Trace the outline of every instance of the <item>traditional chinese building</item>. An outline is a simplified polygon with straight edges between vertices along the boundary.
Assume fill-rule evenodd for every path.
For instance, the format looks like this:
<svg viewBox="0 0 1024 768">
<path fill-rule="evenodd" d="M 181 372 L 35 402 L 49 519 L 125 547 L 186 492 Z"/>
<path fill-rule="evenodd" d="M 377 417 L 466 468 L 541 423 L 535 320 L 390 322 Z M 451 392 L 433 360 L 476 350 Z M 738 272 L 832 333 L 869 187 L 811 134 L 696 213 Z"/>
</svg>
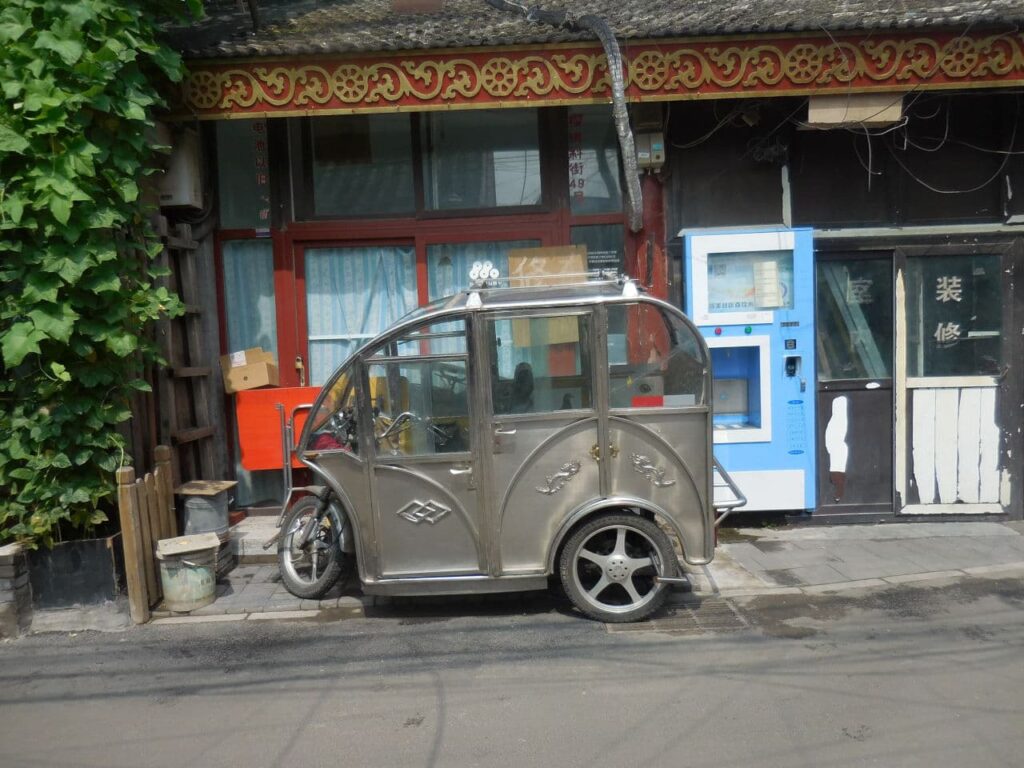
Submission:
<svg viewBox="0 0 1024 768">
<path fill-rule="evenodd" d="M 207 176 L 204 218 L 211 294 L 215 283 L 220 354 L 260 346 L 277 357 L 281 386 L 319 385 L 351 350 L 412 308 L 465 287 L 471 262 L 487 259 L 506 271 L 510 251 L 547 248 L 555 271 L 560 246 L 584 246 L 588 268 L 622 268 L 672 302 L 683 301 L 681 233 L 703 228 L 802 227 L 813 228 L 817 311 L 817 366 L 811 385 L 818 413 L 818 517 L 864 520 L 905 515 L 1022 514 L 1022 317 L 1017 275 L 1022 266 L 1024 176 L 1020 86 L 1024 79 L 1024 3 L 998 0 L 945 4 L 928 2 L 693 2 L 575 0 L 561 27 L 485 0 L 310 2 L 209 3 L 207 20 L 174 34 L 190 65 L 175 126 L 200 132 Z M 632 226 L 606 50 L 581 20 L 589 14 L 606 22 L 620 43 L 632 135 L 641 152 L 640 221 Z M 242 505 L 276 498 L 277 474 L 240 471 Z M 232 400 L 211 405 L 231 465 L 237 461 Z M 841 472 L 827 436 L 839 398 L 845 412 Z"/>
</svg>

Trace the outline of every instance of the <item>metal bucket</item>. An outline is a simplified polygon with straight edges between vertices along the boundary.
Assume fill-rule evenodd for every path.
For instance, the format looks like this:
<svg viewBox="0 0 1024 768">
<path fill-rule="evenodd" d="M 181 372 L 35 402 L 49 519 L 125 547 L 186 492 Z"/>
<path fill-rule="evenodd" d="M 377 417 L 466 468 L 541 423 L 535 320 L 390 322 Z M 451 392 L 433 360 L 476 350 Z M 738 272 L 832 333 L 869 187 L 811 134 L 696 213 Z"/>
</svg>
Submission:
<svg viewBox="0 0 1024 768">
<path fill-rule="evenodd" d="M 222 540 L 226 540 L 229 528 L 229 500 L 226 492 L 222 492 L 212 496 L 188 496 L 185 501 L 184 532 L 190 534 L 212 532 L 218 535 Z"/>
<path fill-rule="evenodd" d="M 219 541 L 214 533 L 159 541 L 157 554 L 165 608 L 177 612 L 190 612 L 213 602 L 215 598 L 216 564 Z"/>
</svg>

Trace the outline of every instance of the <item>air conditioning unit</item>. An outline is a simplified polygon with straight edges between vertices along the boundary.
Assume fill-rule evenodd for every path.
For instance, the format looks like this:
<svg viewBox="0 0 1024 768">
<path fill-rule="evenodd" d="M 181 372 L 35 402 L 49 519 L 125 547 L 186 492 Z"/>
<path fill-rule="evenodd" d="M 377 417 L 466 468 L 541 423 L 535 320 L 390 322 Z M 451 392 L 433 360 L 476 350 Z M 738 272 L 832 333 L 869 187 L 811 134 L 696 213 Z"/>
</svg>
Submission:
<svg viewBox="0 0 1024 768">
<path fill-rule="evenodd" d="M 158 183 L 160 208 L 189 208 L 203 210 L 202 158 L 200 138 L 197 131 L 189 127 L 175 134 L 172 144 L 172 149 L 165 172 L 160 178 Z"/>
</svg>

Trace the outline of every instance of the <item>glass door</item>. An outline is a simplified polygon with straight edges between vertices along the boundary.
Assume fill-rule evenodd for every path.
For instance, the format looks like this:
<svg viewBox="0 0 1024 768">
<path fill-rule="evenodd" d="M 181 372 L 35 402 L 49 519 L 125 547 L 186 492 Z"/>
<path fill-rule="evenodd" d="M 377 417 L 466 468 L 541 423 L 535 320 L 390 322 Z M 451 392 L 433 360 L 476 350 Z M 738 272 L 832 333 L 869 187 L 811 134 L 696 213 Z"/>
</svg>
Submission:
<svg viewBox="0 0 1024 768">
<path fill-rule="evenodd" d="M 819 254 L 817 266 L 818 423 L 818 515 L 873 515 L 891 513 L 893 498 L 893 261 L 890 253 L 861 254 Z"/>
<path fill-rule="evenodd" d="M 1000 501 L 1000 399 L 1008 339 L 1003 337 L 1004 315 L 1002 256 L 999 252 L 937 250 L 907 252 L 897 276 L 897 359 L 901 361 L 896 382 L 897 443 L 896 488 L 901 497 L 901 514 L 1002 513 Z"/>
</svg>

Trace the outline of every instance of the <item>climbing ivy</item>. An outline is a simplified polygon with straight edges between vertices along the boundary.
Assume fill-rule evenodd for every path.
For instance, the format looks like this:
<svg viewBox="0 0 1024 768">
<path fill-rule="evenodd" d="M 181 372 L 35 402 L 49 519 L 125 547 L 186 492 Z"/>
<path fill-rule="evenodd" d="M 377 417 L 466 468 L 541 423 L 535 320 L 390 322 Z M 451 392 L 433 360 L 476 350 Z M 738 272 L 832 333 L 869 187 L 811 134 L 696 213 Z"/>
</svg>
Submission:
<svg viewBox="0 0 1024 768">
<path fill-rule="evenodd" d="M 0 541 L 15 539 L 36 547 L 68 532 L 83 534 L 106 520 L 115 500 L 114 470 L 124 459 L 124 441 L 116 429 L 131 416 L 128 405 L 132 392 L 150 390 L 141 373 L 159 359 L 148 330 L 158 318 L 183 312 L 179 299 L 154 283 L 160 275 L 153 260 L 162 247 L 150 228 L 140 188 L 161 159 L 150 134 L 155 112 L 164 106 L 158 90 L 184 73 L 180 56 L 160 40 L 158 24 L 200 13 L 200 0 L 5 0 L 0 5 L 0 345 Z"/>
</svg>

